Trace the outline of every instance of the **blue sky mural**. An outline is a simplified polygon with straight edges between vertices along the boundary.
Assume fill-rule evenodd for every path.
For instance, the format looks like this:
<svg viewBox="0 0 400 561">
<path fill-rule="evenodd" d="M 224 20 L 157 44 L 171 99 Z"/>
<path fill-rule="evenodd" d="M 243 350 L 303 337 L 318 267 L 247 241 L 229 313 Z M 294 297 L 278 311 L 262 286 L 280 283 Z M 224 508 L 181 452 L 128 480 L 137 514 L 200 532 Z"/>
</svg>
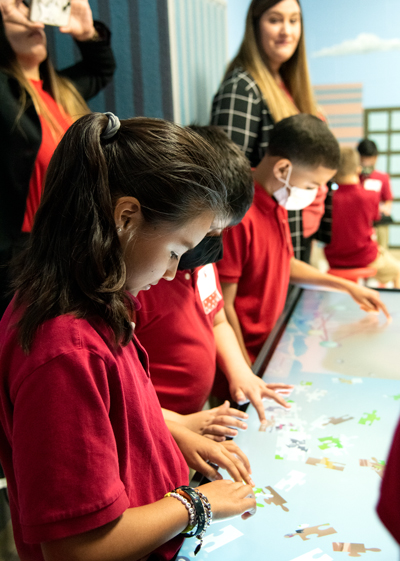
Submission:
<svg viewBox="0 0 400 561">
<path fill-rule="evenodd" d="M 365 108 L 374 107 L 400 106 L 400 0 L 394 0 L 306 0 L 302 0 L 307 42 L 307 49 L 312 80 L 314 84 L 363 83 L 363 104 Z M 244 20 L 250 0 L 228 0 L 229 50 L 230 57 L 237 51 L 244 31 Z"/>
</svg>

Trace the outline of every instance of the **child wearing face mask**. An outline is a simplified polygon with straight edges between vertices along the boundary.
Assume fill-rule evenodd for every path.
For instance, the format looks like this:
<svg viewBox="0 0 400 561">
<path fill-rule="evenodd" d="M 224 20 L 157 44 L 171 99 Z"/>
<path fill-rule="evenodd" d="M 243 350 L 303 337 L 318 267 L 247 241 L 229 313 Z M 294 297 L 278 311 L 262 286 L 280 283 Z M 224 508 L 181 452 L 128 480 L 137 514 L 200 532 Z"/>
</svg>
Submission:
<svg viewBox="0 0 400 561">
<path fill-rule="evenodd" d="M 287 209 L 303 209 L 314 200 L 319 186 L 330 180 L 339 164 L 340 154 L 338 143 L 324 122 L 314 116 L 303 114 L 289 117 L 279 122 L 272 131 L 267 152 L 253 174 L 255 185 L 254 202 L 241 223 L 224 233 L 224 257 L 217 265 L 219 272 L 227 317 L 235 331 L 245 357 L 249 365 L 253 363 L 283 310 L 290 282 L 312 284 L 346 291 L 367 311 L 383 310 L 388 313 L 377 292 L 340 278 L 322 273 L 305 263 L 294 258 L 288 225 Z M 222 397 L 217 388 L 217 396 Z"/>
<path fill-rule="evenodd" d="M 332 225 L 332 239 L 330 244 L 325 247 L 325 254 L 330 266 L 334 268 L 370 267 L 377 269 L 376 278 L 382 283 L 394 282 L 394 288 L 400 288 L 400 262 L 392 256 L 388 250 L 380 246 L 374 238 L 373 224 L 375 220 L 379 219 L 379 200 L 373 191 L 364 189 L 359 181 L 360 159 L 358 152 L 351 148 L 342 148 L 339 169 L 334 179 L 338 185 L 338 189 L 333 192 Z"/>
<path fill-rule="evenodd" d="M 229 216 L 224 223 L 214 223 L 207 236 L 194 248 L 181 257 L 176 277 L 171 283 L 162 280 L 148 291 L 141 292 L 138 297 L 141 304 L 136 320 L 136 333 L 149 355 L 151 376 L 165 417 L 184 424 L 197 432 L 212 434 L 217 437 L 236 436 L 238 428 L 245 429 L 246 414 L 229 408 L 229 403 L 211 410 L 201 411 L 213 386 L 217 362 L 227 378 L 232 399 L 237 402 L 251 401 L 257 410 L 261 421 L 266 419 L 262 399 L 266 397 L 274 399 L 282 405 L 288 407 L 284 398 L 273 390 L 279 389 L 283 391 L 290 387 L 280 384 L 266 384 L 254 375 L 244 359 L 233 330 L 226 318 L 216 264 L 222 257 L 222 229 L 240 222 L 252 203 L 254 190 L 250 166 L 246 157 L 232 140 L 218 127 L 212 126 L 204 127 L 194 126 L 190 128 L 207 140 L 217 152 L 222 179 L 227 189 Z"/>
</svg>

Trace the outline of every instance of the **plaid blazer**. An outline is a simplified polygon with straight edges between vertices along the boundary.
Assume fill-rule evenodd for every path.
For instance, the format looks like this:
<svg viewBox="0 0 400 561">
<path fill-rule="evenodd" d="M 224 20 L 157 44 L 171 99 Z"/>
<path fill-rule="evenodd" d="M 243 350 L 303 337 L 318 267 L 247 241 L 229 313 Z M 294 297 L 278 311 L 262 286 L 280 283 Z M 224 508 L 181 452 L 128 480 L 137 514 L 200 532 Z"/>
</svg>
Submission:
<svg viewBox="0 0 400 561">
<path fill-rule="evenodd" d="M 233 141 L 240 146 L 249 160 L 252 167 L 256 167 L 264 156 L 269 142 L 270 132 L 274 126 L 274 121 L 260 89 L 250 74 L 242 68 L 238 67 L 226 75 L 220 87 L 213 100 L 211 116 L 211 124 L 222 127 Z M 302 211 L 289 211 L 289 224 L 295 257 L 300 259 L 304 250 Z"/>
</svg>

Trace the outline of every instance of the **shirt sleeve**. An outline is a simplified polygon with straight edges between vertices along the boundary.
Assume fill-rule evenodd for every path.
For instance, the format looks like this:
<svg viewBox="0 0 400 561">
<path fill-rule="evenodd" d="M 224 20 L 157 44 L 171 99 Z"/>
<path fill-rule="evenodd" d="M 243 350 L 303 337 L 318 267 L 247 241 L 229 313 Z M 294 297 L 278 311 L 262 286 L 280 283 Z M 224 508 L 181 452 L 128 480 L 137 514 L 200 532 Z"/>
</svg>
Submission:
<svg viewBox="0 0 400 561">
<path fill-rule="evenodd" d="M 244 152 L 251 162 L 253 151 L 257 148 L 260 126 L 262 119 L 263 101 L 260 93 L 254 81 L 244 73 L 239 73 L 227 78 L 222 84 L 214 99 L 213 104 L 211 118 L 211 124 L 222 127 L 228 135 Z"/>
<path fill-rule="evenodd" d="M 219 278 L 222 283 L 238 283 L 241 276 L 247 260 L 249 245 L 250 241 L 250 237 L 245 227 L 242 222 L 236 226 L 224 232 L 224 252 L 223 259 L 217 263 Z"/>
<path fill-rule="evenodd" d="M 119 474 L 119 465 L 116 441 L 109 415 L 110 401 L 107 379 L 113 372 L 107 371 L 103 359 L 85 349 L 57 357 L 41 366 L 23 381 L 16 394 L 14 402 L 13 461 L 19 497 L 20 517 L 24 541 L 28 543 L 39 543 L 78 534 L 101 526 L 119 517 L 129 506 L 129 501 Z"/>
<path fill-rule="evenodd" d="M 384 202 L 393 200 L 393 195 L 391 187 L 390 179 L 390 175 L 386 175 L 384 179 L 382 180 L 381 199 Z"/>
</svg>

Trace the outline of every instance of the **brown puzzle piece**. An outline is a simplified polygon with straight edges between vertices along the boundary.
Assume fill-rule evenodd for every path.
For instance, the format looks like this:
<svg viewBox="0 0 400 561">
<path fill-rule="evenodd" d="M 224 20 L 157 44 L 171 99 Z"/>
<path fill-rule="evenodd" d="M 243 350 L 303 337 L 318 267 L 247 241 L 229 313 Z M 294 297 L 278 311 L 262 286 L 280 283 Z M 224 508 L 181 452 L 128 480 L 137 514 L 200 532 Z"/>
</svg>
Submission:
<svg viewBox="0 0 400 561">
<path fill-rule="evenodd" d="M 276 506 L 280 506 L 286 513 L 290 510 L 285 506 L 284 506 L 287 502 L 271 487 L 266 487 L 266 488 L 273 496 L 267 499 L 264 499 L 264 502 L 270 505 L 275 504 Z"/>
<path fill-rule="evenodd" d="M 333 552 L 348 552 L 350 557 L 361 557 L 360 553 L 365 553 L 368 551 L 377 552 L 381 552 L 381 550 L 377 548 L 372 548 L 366 549 L 364 544 L 349 543 L 337 542 L 333 542 Z"/>
<path fill-rule="evenodd" d="M 327 469 L 331 469 L 335 470 L 342 471 L 344 470 L 345 464 L 334 462 L 325 457 L 321 459 L 309 457 L 306 462 L 306 464 L 317 466 L 318 465 L 324 465 Z"/>
<path fill-rule="evenodd" d="M 333 534 L 337 533 L 335 529 L 331 527 L 323 529 L 324 526 L 330 526 L 329 523 L 311 527 L 304 528 L 301 532 L 297 532 L 293 534 L 286 535 L 285 537 L 293 537 L 297 535 L 304 541 L 308 541 L 310 535 L 317 534 L 317 537 L 322 537 Z"/>
</svg>

